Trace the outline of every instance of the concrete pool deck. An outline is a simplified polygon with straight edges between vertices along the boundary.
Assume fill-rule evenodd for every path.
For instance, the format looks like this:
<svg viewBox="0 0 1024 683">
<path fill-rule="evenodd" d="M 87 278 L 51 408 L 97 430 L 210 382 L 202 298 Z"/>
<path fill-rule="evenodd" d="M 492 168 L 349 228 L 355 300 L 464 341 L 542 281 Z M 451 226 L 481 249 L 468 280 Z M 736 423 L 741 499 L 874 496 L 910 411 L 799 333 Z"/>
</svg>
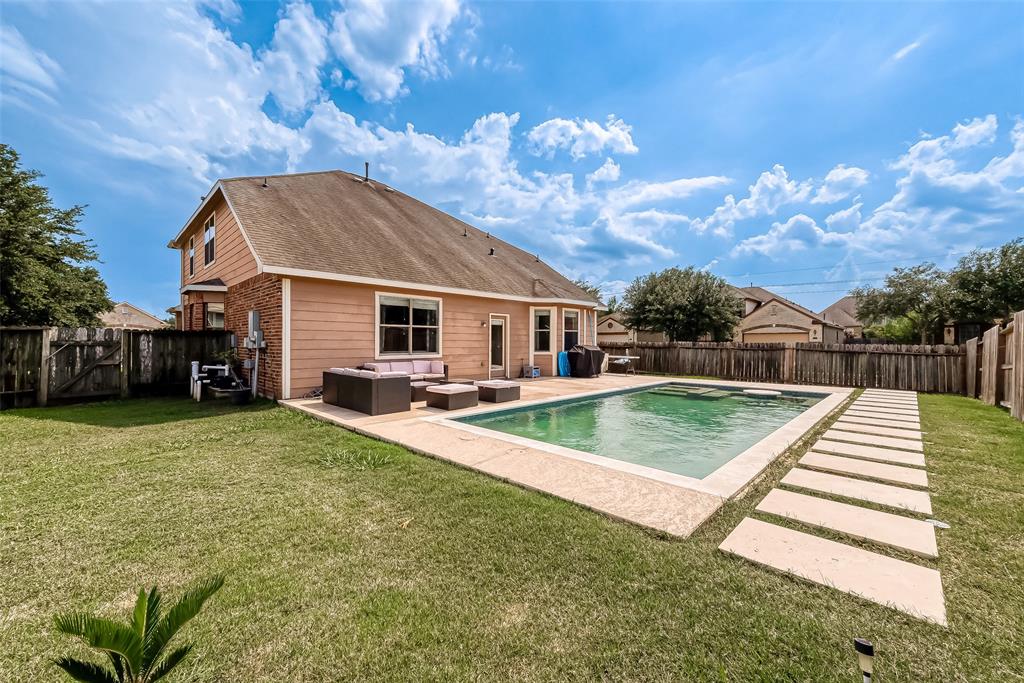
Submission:
<svg viewBox="0 0 1024 683">
<path fill-rule="evenodd" d="M 365 435 L 401 445 L 413 451 L 454 463 L 529 488 L 549 493 L 616 518 L 682 537 L 688 536 L 730 498 L 738 494 L 774 460 L 844 402 L 853 389 L 842 388 L 606 374 L 596 378 L 553 378 L 522 382 L 521 400 L 512 403 L 490 404 L 448 412 L 416 402 L 410 411 L 374 417 L 324 403 L 319 399 L 297 399 L 282 401 L 282 405 Z M 579 398 L 621 390 L 684 381 L 688 384 L 815 393 L 825 395 L 823 399 L 701 480 L 457 422 L 453 418 L 531 406 L 567 398 Z"/>
</svg>

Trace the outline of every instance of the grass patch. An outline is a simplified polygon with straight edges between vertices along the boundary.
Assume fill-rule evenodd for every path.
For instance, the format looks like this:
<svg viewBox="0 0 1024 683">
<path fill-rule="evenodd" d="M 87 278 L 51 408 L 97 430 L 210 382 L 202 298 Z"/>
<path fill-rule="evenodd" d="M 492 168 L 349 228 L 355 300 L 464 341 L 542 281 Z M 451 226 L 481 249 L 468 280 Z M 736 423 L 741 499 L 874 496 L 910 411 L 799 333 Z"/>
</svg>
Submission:
<svg viewBox="0 0 1024 683">
<path fill-rule="evenodd" d="M 50 658 L 73 649 L 50 628 L 53 613 L 81 608 L 121 618 L 141 585 L 155 582 L 172 594 L 195 578 L 223 571 L 228 582 L 184 635 L 199 644 L 175 680 L 219 681 L 472 679 L 567 680 L 856 680 L 852 637 L 872 638 L 880 680 L 1009 680 L 1024 670 L 1024 539 L 1024 427 L 1002 411 L 959 397 L 922 396 L 921 403 L 935 514 L 953 526 L 939 535 L 940 560 L 951 627 L 943 629 L 828 589 L 787 578 L 717 552 L 717 546 L 800 456 L 799 448 L 785 456 L 742 496 L 728 504 L 690 539 L 679 541 L 623 524 L 559 499 L 528 491 L 262 403 L 242 408 L 164 398 L 0 413 L 3 452 L 0 491 L 0 681 L 57 680 Z"/>
</svg>

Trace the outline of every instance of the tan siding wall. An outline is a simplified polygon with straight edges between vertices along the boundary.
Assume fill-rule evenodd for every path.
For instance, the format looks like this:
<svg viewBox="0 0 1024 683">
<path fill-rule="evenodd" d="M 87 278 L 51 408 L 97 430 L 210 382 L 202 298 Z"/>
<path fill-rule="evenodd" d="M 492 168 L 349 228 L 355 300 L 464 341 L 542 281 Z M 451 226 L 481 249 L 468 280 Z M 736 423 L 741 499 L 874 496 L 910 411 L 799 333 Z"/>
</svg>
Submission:
<svg viewBox="0 0 1024 683">
<path fill-rule="evenodd" d="M 258 274 L 256 262 L 232 214 L 222 196 L 218 196 L 207 206 L 207 210 L 199 214 L 183 239 L 181 253 L 181 281 L 183 285 L 217 278 L 221 279 L 229 286 L 239 283 Z M 203 227 L 211 213 L 215 213 L 216 234 L 214 262 L 207 266 L 203 265 L 204 256 L 203 241 Z M 188 277 L 188 240 L 191 235 L 195 240 L 195 261 L 194 276 Z"/>
<path fill-rule="evenodd" d="M 307 279 L 294 278 L 291 287 L 291 396 L 296 397 L 322 384 L 322 371 L 331 367 L 355 366 L 375 359 L 375 292 L 385 292 L 425 296 L 438 296 L 427 292 Z M 511 377 L 519 376 L 520 366 L 529 360 L 530 305 L 526 303 L 446 294 L 442 296 L 442 324 L 441 357 L 449 366 L 449 376 L 483 379 L 489 374 L 489 313 L 508 315 L 508 371 Z M 542 360 L 539 353 L 535 361 L 546 375 L 551 373 L 551 357 Z M 557 332 L 555 339 L 560 349 L 561 335 L 560 310 L 556 310 Z"/>
<path fill-rule="evenodd" d="M 742 331 L 750 330 L 754 328 L 774 325 L 801 328 L 808 331 L 813 323 L 810 317 L 785 305 L 775 302 L 770 302 L 750 315 L 742 319 L 738 327 Z"/>
</svg>

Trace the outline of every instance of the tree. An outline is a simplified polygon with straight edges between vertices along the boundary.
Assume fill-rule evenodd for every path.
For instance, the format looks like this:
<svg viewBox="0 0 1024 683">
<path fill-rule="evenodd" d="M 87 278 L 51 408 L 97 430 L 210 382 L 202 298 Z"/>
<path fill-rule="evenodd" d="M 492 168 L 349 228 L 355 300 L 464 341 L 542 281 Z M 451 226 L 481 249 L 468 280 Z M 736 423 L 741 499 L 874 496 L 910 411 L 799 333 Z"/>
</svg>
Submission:
<svg viewBox="0 0 1024 683">
<path fill-rule="evenodd" d="M 620 305 L 618 297 L 613 295 L 614 296 L 609 297 L 606 303 L 607 309 L 607 314 L 615 313 L 619 309 Z"/>
<path fill-rule="evenodd" d="M 577 279 L 572 282 L 577 286 L 585 291 L 597 300 L 601 300 L 601 291 L 599 287 L 583 279 Z"/>
<path fill-rule="evenodd" d="M 897 268 L 885 278 L 884 286 L 880 288 L 863 287 L 854 289 L 851 293 L 858 298 L 858 317 L 869 324 L 877 324 L 903 317 L 909 319 L 921 344 L 927 344 L 939 334 L 950 312 L 948 275 L 930 262 L 908 268 Z"/>
<path fill-rule="evenodd" d="M 866 327 L 864 331 L 864 336 L 869 339 L 882 339 L 891 342 L 898 343 L 911 344 L 918 340 L 918 333 L 912 321 L 906 317 L 899 317 Z"/>
<path fill-rule="evenodd" d="M 707 334 L 717 341 L 730 339 L 741 316 L 742 303 L 723 279 L 704 271 L 689 267 L 685 269 L 671 268 L 638 278 L 631 283 L 624 294 L 623 307 L 626 312 L 626 325 L 635 328 L 664 332 L 671 341 L 696 341 Z"/>
<path fill-rule="evenodd" d="M 81 638 L 87 645 L 100 651 L 108 657 L 111 669 L 93 662 L 65 656 L 56 660 L 55 664 L 76 680 L 99 683 L 151 683 L 164 677 L 189 654 L 193 645 L 187 644 L 166 653 L 169 643 L 183 626 L 199 613 L 204 603 L 223 586 L 223 576 L 216 576 L 202 582 L 184 594 L 181 598 L 165 615 L 161 616 L 161 593 L 155 585 L 148 593 L 140 588 L 131 619 L 128 624 L 77 612 L 55 616 L 55 626 L 59 632 Z"/>
<path fill-rule="evenodd" d="M 82 205 L 60 210 L 54 206 L 46 188 L 35 182 L 42 175 L 36 171 L 20 169 L 18 153 L 11 146 L 0 144 L 0 325 L 47 325 L 82 326 L 98 324 L 97 315 L 113 307 L 106 288 L 96 268 L 88 264 L 98 259 L 94 246 L 77 227 L 84 210 Z"/>
<path fill-rule="evenodd" d="M 958 320 L 976 322 L 992 322 L 997 319 L 1008 319 L 1014 312 L 1024 309 L 1024 238 L 1017 238 L 996 249 L 988 250 L 975 250 L 960 259 L 956 267 L 949 273 L 950 291 L 950 304 L 952 315 Z"/>
</svg>

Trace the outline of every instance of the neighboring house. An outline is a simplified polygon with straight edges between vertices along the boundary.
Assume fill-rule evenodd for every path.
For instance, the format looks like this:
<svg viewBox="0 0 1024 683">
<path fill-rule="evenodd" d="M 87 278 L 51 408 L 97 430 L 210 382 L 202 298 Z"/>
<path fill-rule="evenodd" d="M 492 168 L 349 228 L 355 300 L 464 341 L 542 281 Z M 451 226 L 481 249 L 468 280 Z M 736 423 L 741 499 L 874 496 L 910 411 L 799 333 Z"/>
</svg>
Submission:
<svg viewBox="0 0 1024 683">
<path fill-rule="evenodd" d="M 443 359 L 452 378 L 517 377 L 523 364 L 538 365 L 543 375 L 555 375 L 557 353 L 576 344 L 596 341 L 596 309 L 601 303 L 533 255 L 377 181 L 339 171 L 226 179 L 217 182 L 168 246 L 181 251 L 181 326 L 185 330 L 225 328 L 245 338 L 249 311 L 258 311 L 267 346 L 260 354 L 259 392 L 267 396 L 292 399 L 322 384 L 322 371 L 330 367 L 355 366 L 372 360 Z M 239 348 L 242 358 L 251 358 L 247 349 Z"/>
<path fill-rule="evenodd" d="M 605 342 L 660 342 L 667 341 L 667 337 L 664 333 L 647 330 L 638 330 L 627 327 L 624 321 L 624 316 L 621 312 L 617 311 L 605 315 L 598 320 L 597 329 L 597 337 L 598 343 Z"/>
<path fill-rule="evenodd" d="M 820 312 L 821 317 L 843 327 L 845 337 L 849 339 L 864 339 L 864 324 L 858 317 L 857 312 L 858 298 L 853 296 L 845 296 Z"/>
<path fill-rule="evenodd" d="M 975 337 L 980 338 L 984 332 L 996 323 L 989 322 L 948 321 L 944 324 L 943 337 L 943 343 L 951 345 L 958 344 L 962 344 Z"/>
<path fill-rule="evenodd" d="M 167 327 L 165 321 L 126 301 L 115 304 L 113 308 L 99 316 L 104 327 L 128 329 L 158 329 Z"/>
<path fill-rule="evenodd" d="M 767 343 L 777 343 L 814 342 L 837 343 L 843 340 L 843 328 L 812 311 L 760 287 L 737 288 L 737 295 L 744 300 L 744 315 L 736 329 L 733 341 Z"/>
</svg>

